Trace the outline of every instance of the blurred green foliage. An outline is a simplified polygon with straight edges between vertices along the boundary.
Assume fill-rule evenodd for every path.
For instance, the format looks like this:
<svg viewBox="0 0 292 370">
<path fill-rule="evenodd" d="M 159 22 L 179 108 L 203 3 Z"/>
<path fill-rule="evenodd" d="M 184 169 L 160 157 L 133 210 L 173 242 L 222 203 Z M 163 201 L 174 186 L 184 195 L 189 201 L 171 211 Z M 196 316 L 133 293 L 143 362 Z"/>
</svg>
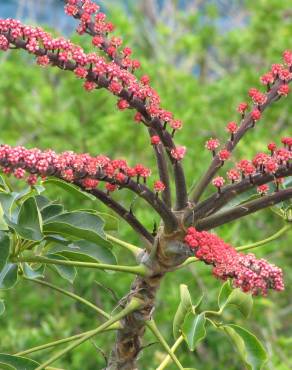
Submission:
<svg viewBox="0 0 292 370">
<path fill-rule="evenodd" d="M 164 106 L 175 112 L 176 116 L 184 121 L 184 129 L 176 135 L 177 143 L 188 146 L 188 154 L 184 162 L 189 186 L 202 174 L 210 160 L 209 155 L 203 148 L 207 138 L 217 135 L 223 140 L 227 137 L 224 128 L 228 121 L 237 120 L 236 105 L 245 100 L 248 87 L 259 86 L 259 76 L 269 68 L 270 64 L 280 62 L 282 51 L 289 47 L 292 34 L 292 10 L 290 0 L 246 0 L 226 9 L 227 16 L 238 20 L 239 27 L 224 28 L 218 2 L 200 2 L 210 4 L 184 12 L 174 7 L 153 15 L 143 1 L 130 2 L 131 10 L 127 14 L 115 0 L 107 5 L 111 20 L 117 25 L 117 33 L 123 34 L 126 42 L 134 47 L 136 57 L 142 61 L 143 71 L 150 75 L 154 86 L 161 94 Z M 105 90 L 89 94 L 82 89 L 81 84 L 74 76 L 52 68 L 48 70 L 33 66 L 30 57 L 16 51 L 8 55 L 1 55 L 0 100 L 0 142 L 4 143 L 51 148 L 57 151 L 72 150 L 94 154 L 103 153 L 113 157 L 125 157 L 133 164 L 139 161 L 154 166 L 149 139 L 143 127 L 134 123 L 132 112 L 120 113 L 115 107 L 115 100 Z M 15 290 L 1 293 L 0 298 L 6 300 L 7 310 L 0 320 L 1 352 L 13 353 L 33 346 L 69 336 L 96 326 L 96 319 L 89 310 L 63 297 L 27 282 L 21 282 Z M 256 298 L 252 315 L 248 326 L 263 342 L 269 353 L 269 361 L 265 369 L 276 370 L 287 370 L 291 368 L 291 326 L 292 320 L 291 293 L 292 274 L 290 266 L 292 259 L 291 232 L 280 240 L 260 249 L 255 253 L 284 268 L 287 289 L 284 293 L 271 293 L 268 298 Z M 220 283 L 212 277 L 208 266 L 197 264 L 169 275 L 164 279 L 159 293 L 155 315 L 158 325 L 170 343 L 172 343 L 172 321 L 179 301 L 179 283 L 188 284 L 194 300 L 204 292 L 206 309 L 215 308 Z M 292 114 L 291 97 L 280 101 L 266 112 L 263 119 L 238 147 L 234 158 L 251 158 L 255 152 L 264 150 L 267 142 L 291 133 Z M 191 355 L 183 345 L 177 352 L 184 365 L 202 370 L 226 369 L 233 370 L 243 369 L 230 343 L 215 331 Z M 80 278 L 70 289 L 92 300 L 109 312 L 115 307 L 117 300 L 107 289 L 113 289 L 119 299 L 128 292 L 132 277 L 117 273 L 115 278 L 110 274 L 79 270 Z M 278 230 L 283 223 L 276 215 L 268 210 L 218 229 L 218 233 L 227 241 L 237 246 L 260 240 Z M 105 365 L 101 350 L 110 351 L 114 338 L 113 334 L 103 334 L 92 342 L 88 342 L 55 365 L 72 370 L 85 370 L 100 369 Z M 134 202 L 134 212 L 150 229 L 153 225 L 154 217 L 141 202 L 125 192 L 115 195 L 127 206 Z M 141 369 L 153 370 L 165 356 L 157 343 L 145 349 L 140 361 Z M 49 187 L 48 192 L 52 199 L 61 198 L 68 209 L 94 207 L 104 211 L 101 205 L 69 198 L 66 194 Z M 121 220 L 119 236 L 130 242 L 139 244 L 139 240 Z M 129 256 L 115 248 L 121 264 L 128 263 Z M 244 319 L 230 309 L 228 315 L 240 324 Z M 90 48 L 90 40 L 73 35 L 74 39 Z M 46 359 L 49 353 L 45 351 L 32 356 L 37 360 Z M 146 345 L 156 340 L 147 332 L 145 340 Z M 53 275 L 48 277 L 54 284 L 63 284 Z"/>
</svg>

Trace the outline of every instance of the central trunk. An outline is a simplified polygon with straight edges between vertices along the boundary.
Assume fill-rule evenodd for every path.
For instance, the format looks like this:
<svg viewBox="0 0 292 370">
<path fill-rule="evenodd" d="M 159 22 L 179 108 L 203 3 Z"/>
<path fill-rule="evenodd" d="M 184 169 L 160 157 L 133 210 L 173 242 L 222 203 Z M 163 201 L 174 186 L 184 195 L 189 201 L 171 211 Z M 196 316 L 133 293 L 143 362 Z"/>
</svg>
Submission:
<svg viewBox="0 0 292 370">
<path fill-rule="evenodd" d="M 127 316 L 121 321 L 122 329 L 118 330 L 115 344 L 110 356 L 108 364 L 105 370 L 137 370 L 137 358 L 142 349 L 142 340 L 145 330 L 145 323 L 150 320 L 154 311 L 155 307 L 156 294 L 160 285 L 160 283 L 166 273 L 174 269 L 190 256 L 189 250 L 182 242 L 184 233 L 181 230 L 170 235 L 165 235 L 162 231 L 156 238 L 153 250 L 150 254 L 145 251 L 140 261 L 149 269 L 149 276 L 145 277 L 137 276 L 131 286 L 130 292 L 121 300 L 126 304 L 134 297 L 139 299 L 144 303 L 143 307 Z"/>
</svg>

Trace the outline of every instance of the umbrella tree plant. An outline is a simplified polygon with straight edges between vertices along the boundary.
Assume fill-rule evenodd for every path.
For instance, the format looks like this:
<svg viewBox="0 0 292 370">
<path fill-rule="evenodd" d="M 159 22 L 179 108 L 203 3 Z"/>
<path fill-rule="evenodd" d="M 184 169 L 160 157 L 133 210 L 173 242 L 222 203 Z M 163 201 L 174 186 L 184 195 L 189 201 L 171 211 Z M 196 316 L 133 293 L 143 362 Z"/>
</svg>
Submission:
<svg viewBox="0 0 292 370">
<path fill-rule="evenodd" d="M 182 129 L 184 123 L 162 107 L 158 93 L 151 86 L 150 78 L 145 74 L 138 78 L 140 62 L 132 57 L 132 49 L 124 45 L 121 38 L 110 34 L 115 28 L 92 0 L 66 0 L 65 12 L 79 21 L 77 32 L 92 39 L 92 52 L 86 53 L 81 46 L 62 37 L 56 38 L 39 27 L 27 26 L 14 19 L 0 19 L 0 50 L 5 51 L 21 49 L 35 57 L 37 64 L 43 67 L 55 67 L 70 72 L 82 81 L 84 89 L 92 93 L 101 88 L 117 97 L 117 109 L 123 111 L 129 109 L 134 111 L 134 120 L 149 137 L 149 147 L 156 159 L 159 178 L 151 180 L 151 169 L 140 163 L 130 164 L 123 159 L 113 159 L 103 154 L 75 153 L 71 151 L 57 153 L 52 149 L 27 148 L 20 146 L 0 145 L 0 164 L 2 171 L 0 201 L 2 209 L 0 256 L 0 289 L 12 288 L 20 277 L 57 291 L 85 304 L 106 319 L 101 325 L 87 332 L 29 349 L 14 355 L 0 354 L 0 364 L 10 369 L 45 369 L 84 342 L 105 331 L 116 330 L 116 340 L 107 359 L 106 369 L 138 369 L 138 358 L 143 350 L 142 340 L 145 330 L 150 330 L 168 355 L 156 369 L 163 370 L 171 361 L 179 370 L 184 368 L 174 352 L 184 340 L 192 352 L 205 336 L 210 325 L 230 337 L 249 368 L 261 369 L 267 358 L 264 348 L 253 334 L 240 326 L 222 321 L 222 313 L 230 304 L 235 305 L 246 317 L 250 313 L 253 295 L 267 295 L 270 289 L 282 291 L 284 287 L 282 270 L 263 259 L 257 259 L 254 254 L 242 252 L 274 240 L 290 229 L 292 190 L 288 182 L 291 175 L 292 137 L 279 138 L 277 143 L 267 143 L 267 151 L 240 161 L 224 175 L 224 169 L 238 143 L 257 126 L 266 110 L 278 100 L 287 97 L 292 76 L 292 51 L 284 50 L 282 64 L 273 64 L 270 70 L 259 78 L 266 91 L 252 88 L 248 91 L 250 102 L 240 102 L 237 108 L 237 119 L 228 123 L 226 129 L 228 136 L 224 144 L 214 137 L 206 142 L 205 149 L 210 151 L 210 163 L 204 174 L 198 175 L 191 190 L 187 188 L 183 163 L 187 148 L 176 143 L 176 132 Z M 224 282 L 218 297 L 218 310 L 202 311 L 200 301 L 194 304 L 186 285 L 180 285 L 181 302 L 173 321 L 174 344 L 172 349 L 163 337 L 154 320 L 156 296 L 160 283 L 164 276 L 197 261 L 210 265 L 214 276 Z M 119 303 L 118 310 L 108 313 L 81 297 L 45 281 L 45 267 L 53 269 L 72 282 L 76 273 L 75 267 L 129 273 L 135 276 L 130 290 Z M 282 204 L 278 212 L 286 223 L 277 234 L 255 244 L 236 248 L 226 243 L 210 230 L 277 204 Z M 41 194 L 48 183 L 63 187 L 73 196 L 79 193 L 91 199 L 98 199 L 132 228 L 140 237 L 140 246 L 135 246 L 106 232 L 106 223 L 97 212 L 87 211 L 67 212 L 62 205 L 51 201 Z M 115 199 L 115 193 L 125 189 L 142 198 L 151 210 L 161 218 L 161 222 L 152 232 L 135 215 L 133 211 Z M 118 264 L 111 249 L 111 242 L 129 250 L 136 260 L 136 264 L 126 266 Z M 13 192 L 6 180 L 11 175 L 30 184 L 28 189 L 20 193 Z M 31 353 L 52 347 L 55 353 L 40 364 L 28 358 Z M 243 202 L 236 199 L 252 190 L 254 195 L 245 197 Z M 213 194 L 205 195 L 209 186 L 214 188 Z M 4 310 L 4 303 L 0 300 L 0 311 Z"/>
</svg>

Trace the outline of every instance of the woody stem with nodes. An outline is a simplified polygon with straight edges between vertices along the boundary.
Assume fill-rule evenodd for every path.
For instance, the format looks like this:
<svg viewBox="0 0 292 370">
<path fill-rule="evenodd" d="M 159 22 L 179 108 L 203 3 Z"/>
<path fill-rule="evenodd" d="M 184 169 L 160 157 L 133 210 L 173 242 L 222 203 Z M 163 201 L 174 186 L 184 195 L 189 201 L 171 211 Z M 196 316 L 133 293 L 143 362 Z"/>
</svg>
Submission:
<svg viewBox="0 0 292 370">
<path fill-rule="evenodd" d="M 97 198 L 129 224 L 135 232 L 141 236 L 146 248 L 139 253 L 135 250 L 139 266 L 131 268 L 121 267 L 123 271 L 136 274 L 130 290 L 120 302 L 121 306 L 126 307 L 118 317 L 120 325 L 117 331 L 117 336 L 106 369 L 111 370 L 129 370 L 137 368 L 137 358 L 143 348 L 142 340 L 146 327 L 150 328 L 167 351 L 171 350 L 151 320 L 155 309 L 156 293 L 165 274 L 183 266 L 188 257 L 193 256 L 211 266 L 216 277 L 223 280 L 230 278 L 235 286 L 248 293 L 266 295 L 269 289 L 281 291 L 284 287 L 281 269 L 262 259 L 258 259 L 252 254 L 244 255 L 207 230 L 292 198 L 291 189 L 282 188 L 283 179 L 291 176 L 291 159 L 292 137 L 282 138 L 282 148 L 271 142 L 268 146 L 268 153 L 259 153 L 251 160 L 242 159 L 227 175 L 232 184 L 226 186 L 223 176 L 214 177 L 230 157 L 237 144 L 251 128 L 256 126 L 266 108 L 279 99 L 288 95 L 292 74 L 292 52 L 287 50 L 283 53 L 284 64 L 274 64 L 269 72 L 260 78 L 262 83 L 268 87 L 268 93 L 263 93 L 253 87 L 249 92 L 254 104 L 249 112 L 247 103 L 241 103 L 238 108 L 242 123 L 231 122 L 226 126 L 231 138 L 219 152 L 219 140 L 212 138 L 206 144 L 206 148 L 212 152 L 213 158 L 211 165 L 188 196 L 182 161 L 187 148 L 175 144 L 176 134 L 182 127 L 182 122 L 161 107 L 159 94 L 151 87 L 149 77 L 145 75 L 138 79 L 134 72 L 141 67 L 139 61 L 131 58 L 132 50 L 128 47 L 122 47 L 122 39 L 109 35 L 114 27 L 100 11 L 99 6 L 90 0 L 65 0 L 65 12 L 80 21 L 77 31 L 81 34 L 89 34 L 92 38 L 92 43 L 104 56 L 95 52 L 87 53 L 79 46 L 63 38 L 55 38 L 40 28 L 27 26 L 13 19 L 0 20 L 0 49 L 4 51 L 21 49 L 36 57 L 37 64 L 44 67 L 53 66 L 72 73 L 84 82 L 84 88 L 89 92 L 102 88 L 117 97 L 117 108 L 122 111 L 128 109 L 136 110 L 134 121 L 145 126 L 150 136 L 149 143 L 153 148 L 160 180 L 155 181 L 152 188 L 149 184 L 151 170 L 140 163 L 131 167 L 124 159 L 111 159 L 104 155 L 93 156 L 71 152 L 56 153 L 52 150 L 29 149 L 4 145 L 0 146 L 0 165 L 4 173 L 11 174 L 20 179 L 25 178 L 30 185 L 35 185 L 39 177 L 44 178 L 50 176 L 74 184 Z M 115 191 L 124 189 L 132 192 L 143 200 L 160 216 L 162 221 L 157 233 L 151 233 L 135 215 L 114 199 Z M 218 212 L 229 201 L 250 189 L 257 189 L 258 198 L 226 211 Z M 82 338 L 41 365 L 40 369 L 58 359 L 84 341 L 106 328 L 102 326 Z M 18 263 L 34 261 L 50 264 L 55 261 L 37 256 L 26 258 L 19 252 L 12 260 Z M 200 202 L 202 194 L 211 181 L 218 192 Z M 76 263 L 72 260 L 71 265 L 104 269 L 114 267 L 106 265 Z M 175 197 L 172 197 L 169 167 L 173 172 Z M 179 369 L 181 366 L 175 355 L 169 352 Z M 130 306 L 132 301 L 140 303 L 134 307 Z M 275 190 L 269 187 L 272 182 Z"/>
</svg>

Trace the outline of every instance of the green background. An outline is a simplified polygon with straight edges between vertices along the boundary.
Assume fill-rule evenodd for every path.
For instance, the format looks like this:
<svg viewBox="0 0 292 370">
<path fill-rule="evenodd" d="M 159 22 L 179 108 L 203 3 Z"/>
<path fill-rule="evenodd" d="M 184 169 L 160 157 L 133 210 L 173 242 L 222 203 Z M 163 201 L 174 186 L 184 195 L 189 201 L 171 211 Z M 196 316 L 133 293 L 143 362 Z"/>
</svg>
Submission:
<svg viewBox="0 0 292 370">
<path fill-rule="evenodd" d="M 261 0 L 256 1 L 234 1 L 222 11 L 221 2 L 203 1 L 201 7 L 189 9 L 176 7 L 176 1 L 171 1 L 158 11 L 153 13 L 144 1 L 130 2 L 127 10 L 117 1 L 107 1 L 107 13 L 117 28 L 116 33 L 123 35 L 126 44 L 133 47 L 135 57 L 141 60 L 143 73 L 149 74 L 153 85 L 161 95 L 164 108 L 174 111 L 176 117 L 184 120 L 184 129 L 176 135 L 176 142 L 187 146 L 188 150 L 184 163 L 189 186 L 201 176 L 210 161 L 210 155 L 204 148 L 205 141 L 213 135 L 226 140 L 225 124 L 239 118 L 236 109 L 238 102 L 245 101 L 249 87 L 259 87 L 259 76 L 269 69 L 270 64 L 280 62 L 282 52 L 291 46 L 292 28 L 292 15 L 291 2 L 283 0 Z M 73 75 L 58 70 L 35 67 L 31 57 L 17 51 L 0 56 L 0 142 L 31 147 L 52 148 L 57 151 L 70 150 L 95 154 L 102 153 L 114 158 L 124 157 L 132 164 L 140 162 L 151 167 L 154 173 L 150 181 L 156 180 L 153 157 L 145 129 L 133 122 L 133 112 L 117 112 L 115 99 L 104 90 L 89 94 L 82 90 L 81 83 Z M 96 327 L 98 321 L 93 313 L 70 300 L 22 280 L 15 289 L 0 293 L 0 299 L 5 299 L 7 310 L 0 320 L 0 352 L 12 353 Z M 288 370 L 292 366 L 288 350 L 291 345 L 291 325 L 292 319 L 291 292 L 292 232 L 279 240 L 257 250 L 256 254 L 283 268 L 287 290 L 282 293 L 271 292 L 267 298 L 255 297 L 253 315 L 247 322 L 234 311 L 229 311 L 226 319 L 246 326 L 260 337 L 270 356 L 265 369 Z M 194 301 L 204 292 L 204 308 L 216 309 L 216 300 L 221 284 L 213 278 L 209 267 L 202 264 L 196 264 L 185 269 L 168 275 L 163 281 L 158 297 L 155 314 L 159 328 L 172 344 L 172 321 L 179 299 L 179 283 L 188 284 Z M 238 147 L 233 159 L 250 158 L 258 151 L 263 151 L 270 140 L 279 140 L 283 136 L 291 135 L 291 96 L 270 107 L 254 131 L 250 131 Z M 93 301 L 109 312 L 114 308 L 118 299 L 128 292 L 132 277 L 117 273 L 111 274 L 81 270 L 75 284 L 67 288 Z M 230 370 L 245 369 L 227 338 L 211 330 L 207 338 L 194 353 L 189 353 L 184 345 L 178 350 L 178 356 L 186 367 L 195 367 L 200 370 L 226 369 Z M 263 239 L 282 227 L 282 221 L 268 209 L 252 216 L 219 228 L 218 233 L 225 241 L 237 246 Z M 73 370 L 87 370 L 100 369 L 105 365 L 101 350 L 107 353 L 113 345 L 114 334 L 103 334 L 92 342 L 86 343 L 57 363 L 57 367 Z M 127 206 L 134 202 L 134 213 L 151 229 L 157 217 L 139 200 L 123 190 L 114 196 Z M 161 347 L 155 343 L 145 349 L 139 361 L 141 369 L 154 370 L 164 356 Z M 68 209 L 92 207 L 105 210 L 99 203 L 83 203 L 49 187 L 48 192 L 52 199 L 61 198 Z M 135 234 L 121 220 L 118 235 L 129 242 L 141 245 Z M 120 264 L 129 263 L 131 256 L 116 248 Z M 90 49 L 90 39 L 73 35 L 73 39 Z M 47 279 L 65 287 L 65 283 L 52 273 L 47 273 Z M 37 360 L 44 360 L 50 353 L 45 351 L 32 356 Z M 155 342 L 154 338 L 147 332 L 145 345 Z M 114 289 L 115 296 L 108 291 Z"/>
</svg>

